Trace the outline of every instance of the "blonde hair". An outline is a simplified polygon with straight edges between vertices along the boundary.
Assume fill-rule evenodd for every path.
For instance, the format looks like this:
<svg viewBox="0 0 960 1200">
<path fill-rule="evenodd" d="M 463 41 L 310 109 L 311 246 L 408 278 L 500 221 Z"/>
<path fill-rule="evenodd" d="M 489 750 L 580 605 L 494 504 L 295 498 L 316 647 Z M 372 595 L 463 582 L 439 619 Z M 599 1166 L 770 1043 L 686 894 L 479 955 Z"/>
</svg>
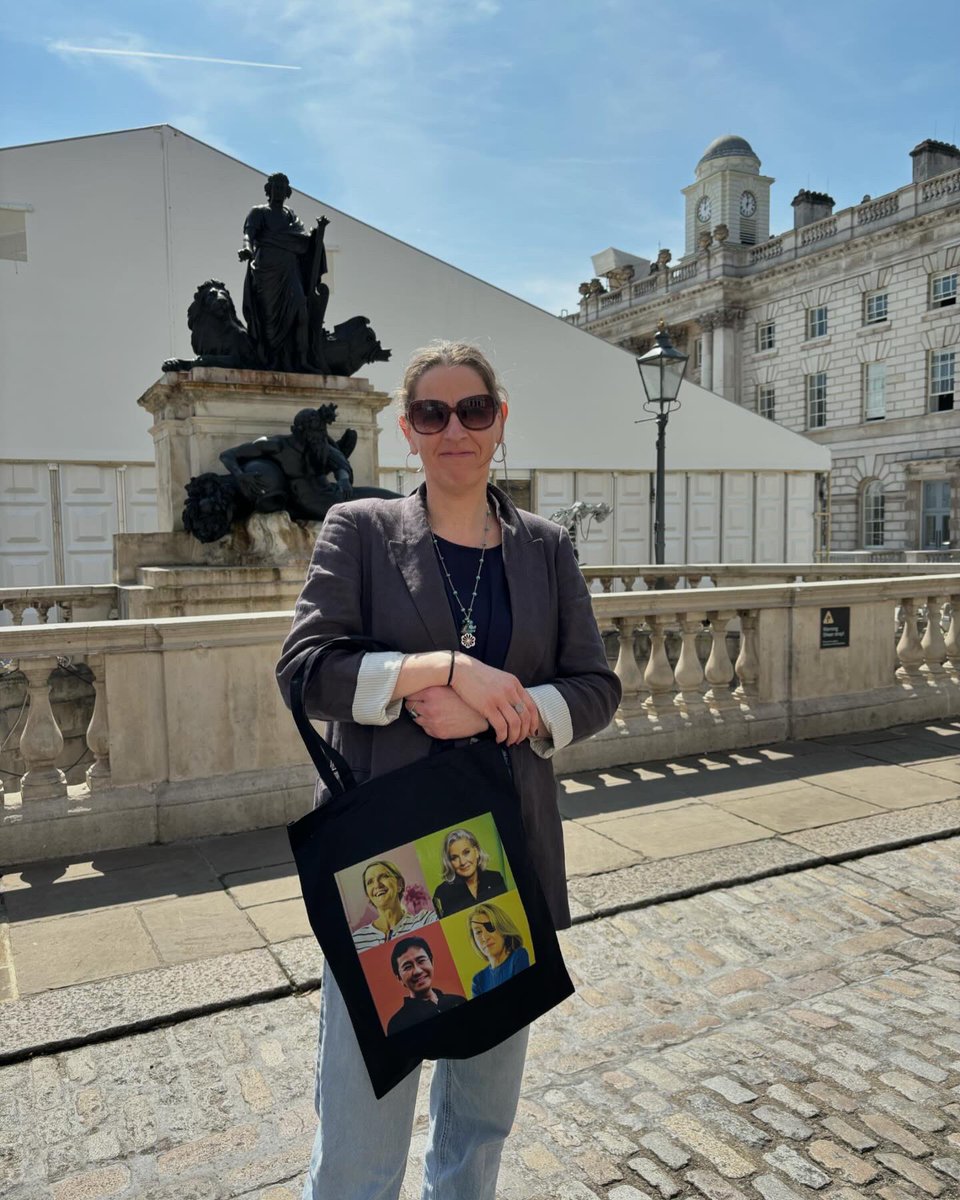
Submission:
<svg viewBox="0 0 960 1200">
<path fill-rule="evenodd" d="M 425 373 L 435 367 L 448 367 L 463 366 L 474 370 L 481 378 L 487 391 L 500 404 L 508 399 L 507 392 L 499 380 L 491 363 L 479 348 L 469 343 L 438 340 L 415 351 L 408 362 L 401 385 L 394 394 L 402 412 L 405 416 L 414 397 L 419 381 Z"/>
<path fill-rule="evenodd" d="M 477 944 L 473 927 L 473 922 L 485 915 L 494 928 L 503 938 L 508 954 L 523 946 L 523 938 L 520 930 L 506 912 L 499 907 L 491 903 L 485 903 L 472 910 L 468 918 L 471 941 L 480 956 L 486 960 L 486 955 L 482 952 Z"/>
</svg>

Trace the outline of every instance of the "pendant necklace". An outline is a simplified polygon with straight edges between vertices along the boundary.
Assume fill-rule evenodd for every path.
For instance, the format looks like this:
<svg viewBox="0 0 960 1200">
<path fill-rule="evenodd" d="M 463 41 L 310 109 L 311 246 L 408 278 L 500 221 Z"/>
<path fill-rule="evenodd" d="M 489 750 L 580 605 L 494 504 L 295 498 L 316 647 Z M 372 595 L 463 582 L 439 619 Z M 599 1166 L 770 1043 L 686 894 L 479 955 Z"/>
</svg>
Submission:
<svg viewBox="0 0 960 1200">
<path fill-rule="evenodd" d="M 439 560 L 454 597 L 463 615 L 463 621 L 460 631 L 460 644 L 466 649 L 472 649 L 476 644 L 476 625 L 472 618 L 472 614 L 476 598 L 484 562 L 489 521 L 489 507 L 485 517 L 479 563 L 469 607 L 465 607 L 454 584 L 445 562 L 436 536 L 431 527 L 431 536 Z"/>
</svg>

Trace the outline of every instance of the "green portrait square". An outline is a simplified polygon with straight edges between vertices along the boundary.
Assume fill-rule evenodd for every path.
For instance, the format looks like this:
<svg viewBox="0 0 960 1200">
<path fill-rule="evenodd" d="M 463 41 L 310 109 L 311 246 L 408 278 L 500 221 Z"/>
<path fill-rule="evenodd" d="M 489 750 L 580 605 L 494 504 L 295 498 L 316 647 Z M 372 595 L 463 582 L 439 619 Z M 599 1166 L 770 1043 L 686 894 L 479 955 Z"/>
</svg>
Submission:
<svg viewBox="0 0 960 1200">
<path fill-rule="evenodd" d="M 447 917 L 500 894 L 514 890 L 516 885 L 491 812 L 487 812 L 453 826 L 447 826 L 414 842 L 427 890 L 440 916 Z M 463 873 L 468 869 L 475 871 L 470 876 Z"/>
</svg>

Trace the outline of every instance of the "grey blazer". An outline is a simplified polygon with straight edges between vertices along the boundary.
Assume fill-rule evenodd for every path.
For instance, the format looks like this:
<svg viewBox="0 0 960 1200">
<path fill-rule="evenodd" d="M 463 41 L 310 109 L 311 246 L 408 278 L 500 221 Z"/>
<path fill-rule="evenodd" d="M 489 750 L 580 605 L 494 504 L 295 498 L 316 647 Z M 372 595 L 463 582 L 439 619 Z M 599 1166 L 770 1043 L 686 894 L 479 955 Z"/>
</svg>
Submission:
<svg viewBox="0 0 960 1200">
<path fill-rule="evenodd" d="M 294 674 L 315 647 L 331 637 L 348 633 L 368 635 L 404 653 L 457 649 L 459 640 L 432 542 L 426 511 L 424 486 L 403 500 L 366 499 L 331 507 L 323 525 L 276 672 L 286 703 Z M 585 583 L 566 532 L 559 525 L 518 509 L 500 489 L 489 488 L 501 524 L 504 566 L 512 609 L 512 635 L 504 667 L 526 686 L 553 683 L 568 706 L 575 740 L 589 736 L 608 725 L 620 700 L 620 682 L 608 666 Z M 329 722 L 328 739 L 347 758 L 359 782 L 416 761 L 429 753 L 431 738 L 404 714 L 388 725 L 356 724 L 352 715 L 362 653 L 344 650 L 331 655 L 308 679 L 305 698 L 308 715 Z M 569 927 L 563 842 L 553 767 L 525 742 L 509 750 L 530 850 L 557 928 Z M 317 803 L 326 798 L 318 782 Z"/>
</svg>

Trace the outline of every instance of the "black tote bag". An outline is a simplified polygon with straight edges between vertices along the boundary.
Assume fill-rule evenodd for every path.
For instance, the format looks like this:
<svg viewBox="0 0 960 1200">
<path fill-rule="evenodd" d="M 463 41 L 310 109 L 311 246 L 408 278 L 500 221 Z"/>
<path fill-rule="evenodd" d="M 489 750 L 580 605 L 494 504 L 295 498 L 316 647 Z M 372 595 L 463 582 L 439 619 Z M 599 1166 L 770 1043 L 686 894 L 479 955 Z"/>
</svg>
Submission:
<svg viewBox="0 0 960 1200">
<path fill-rule="evenodd" d="M 299 731 L 332 798 L 287 827 L 310 924 L 343 995 L 376 1097 L 381 1098 L 424 1059 L 467 1058 L 492 1048 L 571 995 L 574 989 L 565 968 L 545 898 L 528 854 L 518 798 L 505 752 L 493 740 L 481 739 L 465 747 L 445 750 L 357 786 L 348 763 L 312 726 L 305 715 L 303 693 L 307 676 L 331 648 L 385 649 L 367 638 L 336 638 L 320 647 L 297 673 L 291 689 L 291 706 Z M 388 939 L 371 923 L 383 899 L 399 901 L 404 915 Z M 451 865 L 472 857 L 478 860 L 478 896 L 474 898 Z M 442 850 L 449 843 L 445 876 Z"/>
</svg>

